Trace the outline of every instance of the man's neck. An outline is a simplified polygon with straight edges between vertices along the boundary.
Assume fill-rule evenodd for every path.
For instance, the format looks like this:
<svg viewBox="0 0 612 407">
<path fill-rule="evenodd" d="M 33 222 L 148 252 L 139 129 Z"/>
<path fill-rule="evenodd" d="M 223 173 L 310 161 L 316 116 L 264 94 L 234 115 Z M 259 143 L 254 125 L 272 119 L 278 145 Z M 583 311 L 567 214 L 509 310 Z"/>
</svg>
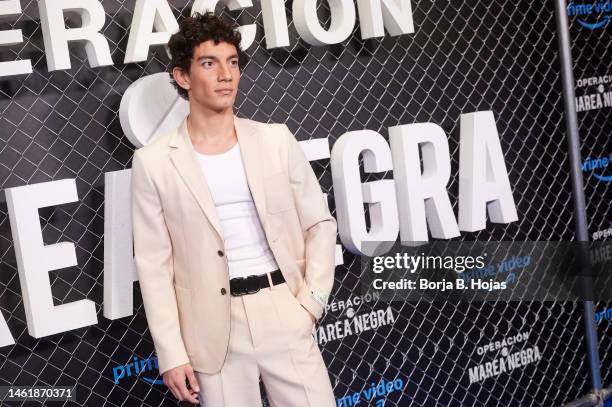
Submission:
<svg viewBox="0 0 612 407">
<path fill-rule="evenodd" d="M 203 154 L 217 154 L 222 153 L 228 150 L 237 142 L 237 135 L 234 128 L 234 118 L 233 109 L 229 108 L 221 112 L 212 113 L 203 111 L 199 109 L 190 109 L 190 113 L 187 119 L 187 130 L 192 144 L 196 152 Z"/>
<path fill-rule="evenodd" d="M 219 112 L 204 112 L 200 109 L 191 109 L 190 113 L 187 119 L 190 138 L 194 144 L 204 144 L 213 146 L 226 144 L 235 138 L 234 125 L 234 113 L 232 108 Z"/>
</svg>

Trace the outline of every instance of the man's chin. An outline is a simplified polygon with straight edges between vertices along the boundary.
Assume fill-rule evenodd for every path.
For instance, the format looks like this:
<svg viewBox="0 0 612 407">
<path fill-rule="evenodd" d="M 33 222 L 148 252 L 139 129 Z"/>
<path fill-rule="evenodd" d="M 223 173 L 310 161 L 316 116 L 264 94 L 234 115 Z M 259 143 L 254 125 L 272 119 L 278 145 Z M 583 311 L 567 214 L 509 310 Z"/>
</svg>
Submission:
<svg viewBox="0 0 612 407">
<path fill-rule="evenodd" d="M 216 113 L 222 113 L 228 110 L 228 109 L 232 109 L 234 104 L 234 100 L 229 101 L 229 100 L 221 102 L 212 105 L 209 103 L 196 103 L 196 109 L 198 105 L 199 106 L 207 110 L 213 111 Z"/>
</svg>

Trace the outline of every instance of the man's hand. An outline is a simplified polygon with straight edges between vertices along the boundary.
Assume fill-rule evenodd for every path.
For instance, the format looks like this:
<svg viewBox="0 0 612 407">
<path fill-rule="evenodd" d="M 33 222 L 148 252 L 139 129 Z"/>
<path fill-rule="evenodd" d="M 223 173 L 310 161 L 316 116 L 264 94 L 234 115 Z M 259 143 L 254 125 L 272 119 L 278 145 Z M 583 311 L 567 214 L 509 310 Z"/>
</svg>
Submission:
<svg viewBox="0 0 612 407">
<path fill-rule="evenodd" d="M 305 311 L 306 309 L 306 311 L 310 317 L 312 322 L 314 323 L 316 319 L 314 315 L 305 307 L 301 304 L 300 304 Z"/>
<path fill-rule="evenodd" d="M 163 375 L 163 382 L 171 391 L 176 398 L 181 401 L 188 401 L 194 404 L 199 404 L 198 395 L 200 390 L 191 365 L 188 363 L 176 367 L 167 371 Z M 186 381 L 188 381 L 190 389 L 187 388 Z"/>
</svg>

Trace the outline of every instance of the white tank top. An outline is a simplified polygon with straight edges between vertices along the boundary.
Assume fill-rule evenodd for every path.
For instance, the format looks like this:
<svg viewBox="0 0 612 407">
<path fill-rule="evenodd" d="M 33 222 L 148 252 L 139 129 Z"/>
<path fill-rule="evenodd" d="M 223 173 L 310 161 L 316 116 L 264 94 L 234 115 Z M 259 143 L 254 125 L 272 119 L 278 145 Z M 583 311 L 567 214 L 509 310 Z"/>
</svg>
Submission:
<svg viewBox="0 0 612 407">
<path fill-rule="evenodd" d="M 220 154 L 203 154 L 196 152 L 199 161 L 215 205 L 225 243 L 225 249 L 229 267 L 229 278 L 244 277 L 253 274 L 261 274 L 275 270 L 278 266 L 270 249 L 251 195 L 241 157 L 238 141 L 230 150 Z"/>
</svg>

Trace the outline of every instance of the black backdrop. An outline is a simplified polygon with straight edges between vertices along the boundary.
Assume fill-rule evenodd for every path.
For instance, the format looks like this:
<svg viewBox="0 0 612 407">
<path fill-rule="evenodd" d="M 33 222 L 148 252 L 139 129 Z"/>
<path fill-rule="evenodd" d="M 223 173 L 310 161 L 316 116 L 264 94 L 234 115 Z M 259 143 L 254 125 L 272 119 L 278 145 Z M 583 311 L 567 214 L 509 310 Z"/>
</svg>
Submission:
<svg viewBox="0 0 612 407">
<path fill-rule="evenodd" d="M 387 138 L 389 126 L 428 121 L 441 125 L 449 137 L 452 173 L 449 194 L 457 214 L 459 114 L 483 110 L 493 110 L 520 220 L 508 225 L 489 224 L 478 233 L 462 233 L 461 240 L 573 240 L 572 210 L 553 1 L 412 1 L 415 34 L 361 40 L 358 21 L 351 38 L 334 46 L 312 47 L 298 38 L 291 20 L 291 2 L 286 3 L 291 47 L 266 50 L 259 4 L 237 13 L 218 9 L 218 13 L 241 24 L 257 22 L 257 42 L 247 52 L 251 58 L 242 75 L 236 107 L 237 115 L 263 121 L 286 123 L 300 140 L 329 137 L 330 145 L 347 130 L 371 129 Z M 0 384 L 31 385 L 77 385 L 77 406 L 173 405 L 177 403 L 165 386 L 154 383 L 155 371 L 114 381 L 113 368 L 155 355 L 138 289 L 134 284 L 134 315 L 112 321 L 102 316 L 104 173 L 130 168 L 133 148 L 119 125 L 118 110 L 122 94 L 136 78 L 166 70 L 168 60 L 162 48 L 153 48 L 146 62 L 124 65 L 123 60 L 134 1 L 102 1 L 107 16 L 104 30 L 115 65 L 90 69 L 83 48 L 71 46 L 71 70 L 47 71 L 36 1 L 21 0 L 23 14 L 0 23 L 0 29 L 22 28 L 24 44 L 0 48 L 0 60 L 31 58 L 34 73 L 0 80 L 0 182 L 4 188 L 75 177 L 80 202 L 39 210 L 45 244 L 71 240 L 76 246 L 78 266 L 49 273 L 55 305 L 86 298 L 96 302 L 99 324 L 36 340 L 28 335 L 4 193 L 0 205 L 0 309 L 17 344 L 0 349 Z M 589 383 L 580 303 L 392 303 L 394 322 L 362 333 L 320 343 L 338 399 L 385 381 L 403 380 L 402 390 L 360 405 L 407 405 L 541 406 L 560 405 L 588 393 Z M 511 348 L 510 353 L 536 345 L 542 354 L 541 360 L 471 385 L 467 369 L 498 357 L 499 352 L 478 353 L 478 346 L 528 331 L 528 340 Z M 592 31 L 570 19 L 576 78 L 612 74 L 610 63 L 610 25 Z M 579 113 L 583 157 L 610 154 L 610 108 Z M 610 185 L 585 172 L 585 186 L 590 233 L 609 228 Z M 333 298 L 336 304 L 358 296 L 359 258 L 344 250 L 344 264 L 337 267 Z M 330 310 L 321 322 L 321 327 L 388 307 L 380 301 L 369 301 L 344 310 Z M 311 162 L 335 213 L 329 159 Z M 610 366 L 608 326 L 606 321 L 599 328 L 602 364 Z M 169 1 L 177 19 L 189 12 L 191 2 Z M 318 14 L 326 28 L 329 24 L 327 4 L 319 2 Z M 393 177 L 391 172 L 364 176 L 363 181 Z M 611 384 L 610 369 L 603 367 L 604 384 Z M 79 21 L 67 17 L 67 26 L 78 26 Z M 576 90 L 578 94 L 596 92 L 589 88 Z"/>
</svg>

